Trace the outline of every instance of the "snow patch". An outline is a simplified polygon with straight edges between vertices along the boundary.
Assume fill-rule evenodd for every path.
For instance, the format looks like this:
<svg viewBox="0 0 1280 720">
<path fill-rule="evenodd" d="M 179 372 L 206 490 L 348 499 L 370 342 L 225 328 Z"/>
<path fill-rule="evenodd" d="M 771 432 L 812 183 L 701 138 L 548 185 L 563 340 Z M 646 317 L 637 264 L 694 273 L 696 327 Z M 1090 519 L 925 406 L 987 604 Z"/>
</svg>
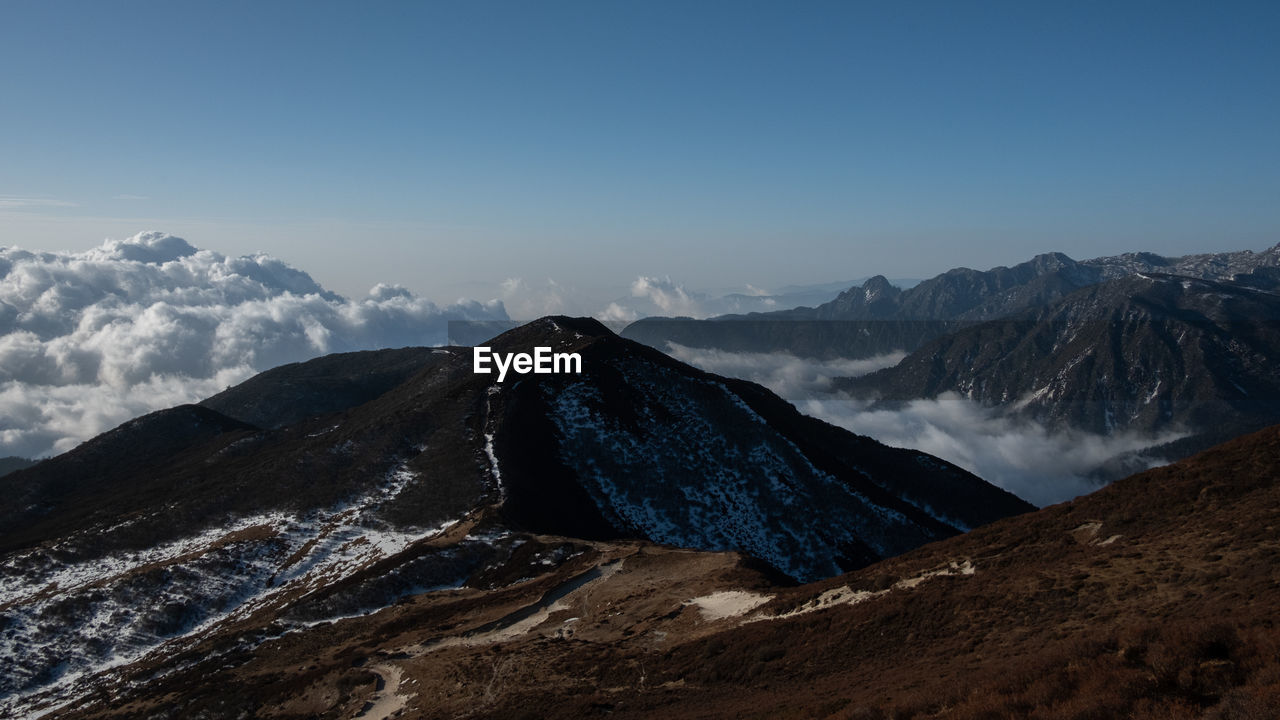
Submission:
<svg viewBox="0 0 1280 720">
<path fill-rule="evenodd" d="M 111 669 L 134 662 L 159 649 L 176 650 L 194 645 L 206 631 L 283 603 L 287 596 L 308 595 L 367 566 L 404 551 L 412 544 L 445 531 L 455 520 L 430 528 L 390 529 L 371 518 L 376 510 L 402 492 L 418 476 L 402 464 L 389 471 L 381 488 L 337 506 L 300 515 L 277 512 L 246 517 L 145 551 L 117 553 L 87 562 L 64 564 L 57 561 L 58 548 L 39 548 L 6 557 L 0 587 L 0 620 L 6 627 L 4 643 L 0 643 L 0 665 L 15 669 L 0 679 L 0 715 L 20 715 L 93 691 L 95 678 Z"/>
<path fill-rule="evenodd" d="M 689 600 L 685 605 L 696 605 L 699 609 L 704 620 L 714 621 L 743 615 L 772 599 L 773 595 L 763 595 L 740 590 L 729 590 L 714 593 Z"/>
</svg>

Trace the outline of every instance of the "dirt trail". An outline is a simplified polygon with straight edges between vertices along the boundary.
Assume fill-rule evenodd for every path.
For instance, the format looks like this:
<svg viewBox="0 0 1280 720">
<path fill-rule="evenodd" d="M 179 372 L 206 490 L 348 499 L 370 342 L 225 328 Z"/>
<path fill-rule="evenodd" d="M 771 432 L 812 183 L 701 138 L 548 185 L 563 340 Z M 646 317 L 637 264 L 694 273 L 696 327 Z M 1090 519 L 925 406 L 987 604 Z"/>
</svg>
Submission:
<svg viewBox="0 0 1280 720">
<path fill-rule="evenodd" d="M 360 718 L 369 718 L 373 720 L 387 720 L 406 706 L 409 696 L 398 693 L 402 677 L 402 672 L 400 668 L 390 664 L 383 663 L 370 667 L 370 671 L 378 677 L 378 682 L 373 696 L 355 717 Z"/>
<path fill-rule="evenodd" d="M 503 642 L 525 634 L 545 621 L 550 614 L 567 607 L 562 600 L 591 582 L 609 577 L 621 568 L 623 560 L 616 560 L 592 568 L 571 578 L 543 594 L 537 601 L 508 614 L 497 620 L 474 629 L 458 637 L 447 638 L 429 646 L 417 646 L 410 652 L 415 656 L 444 647 L 457 646 L 473 646 Z"/>
<path fill-rule="evenodd" d="M 400 648 L 395 657 L 403 659 L 412 659 L 445 647 L 456 646 L 472 646 L 504 642 L 529 632 L 544 622 L 551 613 L 568 607 L 561 601 L 592 582 L 610 577 L 621 568 L 624 560 L 618 559 L 592 568 L 569 579 L 544 593 L 538 600 L 491 622 L 474 629 L 458 637 L 449 638 L 430 644 Z M 374 693 L 356 717 L 374 720 L 387 720 L 405 708 L 411 695 L 399 694 L 402 677 L 402 668 L 390 663 L 379 663 L 368 668 L 379 679 Z"/>
</svg>

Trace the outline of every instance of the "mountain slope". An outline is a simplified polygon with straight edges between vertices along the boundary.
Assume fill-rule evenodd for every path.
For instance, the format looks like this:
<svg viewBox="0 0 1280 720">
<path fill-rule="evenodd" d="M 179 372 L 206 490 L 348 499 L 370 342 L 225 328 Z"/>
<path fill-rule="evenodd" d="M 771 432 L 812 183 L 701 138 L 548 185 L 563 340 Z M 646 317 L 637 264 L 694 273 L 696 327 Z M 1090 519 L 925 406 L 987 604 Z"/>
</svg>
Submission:
<svg viewBox="0 0 1280 720">
<path fill-rule="evenodd" d="M 644 346 L 620 339 L 595 321 L 548 317 L 507 333 L 491 342 L 494 352 L 529 351 L 538 346 L 582 354 L 582 374 L 511 376 L 503 383 L 473 371 L 469 347 L 331 357 L 270 372 L 207 402 L 268 426 L 251 425 L 204 406 L 182 406 L 133 421 L 70 452 L 0 479 L 0 489 L 22 501 L 0 511 L 1 623 L 7 631 L 0 658 L 17 669 L 0 684 L 8 708 L 31 708 L 103 685 L 107 668 L 158 656 L 174 658 L 231 627 L 268 628 L 238 642 L 252 647 L 270 636 L 393 604 L 426 588 L 478 586 L 536 576 L 599 543 L 637 539 L 698 549 L 741 551 L 764 573 L 804 580 L 829 576 L 1031 507 L 958 468 L 919 452 L 893 449 L 812 420 L 758 386 L 703 373 Z M 364 402 L 390 374 L 408 379 Z M 300 407 L 319 414 L 293 421 Z"/>
<path fill-rule="evenodd" d="M 112 689 L 63 709 L 59 718 L 183 716 L 364 717 L 628 717 L 1040 718 L 1129 717 L 1137 720 L 1271 717 L 1280 698 L 1280 633 L 1273 620 L 1280 611 L 1279 541 L 1273 529 L 1280 521 L 1280 427 L 1273 427 L 1176 464 L 1142 473 L 1075 501 L 1004 520 L 837 578 L 798 587 L 778 587 L 731 555 L 685 552 L 632 543 L 572 543 L 547 537 L 530 538 L 533 556 L 548 560 L 543 571 L 516 582 L 505 581 L 414 595 L 376 612 L 258 641 L 250 623 L 212 635 L 165 664 L 157 660 L 122 669 Z"/>
<path fill-rule="evenodd" d="M 287 364 L 261 373 L 246 381 L 202 401 L 200 405 L 241 421 L 263 428 L 280 428 L 315 416 L 338 412 L 366 403 L 393 389 L 435 360 L 431 348 L 408 347 L 399 349 L 332 354 L 307 362 Z"/>
<path fill-rule="evenodd" d="M 26 458 L 14 456 L 9 456 L 5 457 L 0 457 L 0 477 L 11 472 L 28 467 L 36 463 L 34 461 Z"/>
<path fill-rule="evenodd" d="M 842 382 L 837 386 L 854 394 L 879 397 L 884 402 L 931 398 L 947 391 L 1051 425 L 1104 433 L 1128 431 L 1154 432 L 1179 429 L 1219 439 L 1280 421 L 1280 372 L 1271 359 L 1280 356 L 1280 295 L 1254 287 L 1262 281 L 1227 283 L 1164 275 L 1138 275 L 1087 287 L 1045 308 L 967 328 L 923 346 L 892 368 Z"/>
<path fill-rule="evenodd" d="M 791 407 L 757 386 L 700 373 L 646 347 L 617 341 L 610 333 L 582 346 L 584 377 L 564 376 L 553 382 L 518 381 L 493 396 L 500 428 L 493 437 L 506 492 L 525 501 L 513 503 L 522 526 L 541 532 L 580 535 L 582 527 L 564 527 L 560 511 L 536 512 L 536 497 L 547 498 L 546 483 L 562 478 L 585 491 L 607 526 L 622 534 L 685 547 L 741 549 L 798 578 L 821 576 L 902 551 L 957 526 L 968 527 L 1023 508 L 964 472 L 919 453 L 891 449 L 801 416 Z M 540 329 L 530 325 L 501 338 L 517 347 L 528 347 Z M 919 494 L 903 494 L 901 482 L 926 475 Z M 953 494 L 976 502 L 968 513 L 946 499 Z M 803 508 L 804 524 L 796 523 L 797 513 L 777 511 L 785 507 Z M 579 324 L 587 333 L 604 331 Z M 579 502 L 580 515 L 590 506 Z"/>
</svg>

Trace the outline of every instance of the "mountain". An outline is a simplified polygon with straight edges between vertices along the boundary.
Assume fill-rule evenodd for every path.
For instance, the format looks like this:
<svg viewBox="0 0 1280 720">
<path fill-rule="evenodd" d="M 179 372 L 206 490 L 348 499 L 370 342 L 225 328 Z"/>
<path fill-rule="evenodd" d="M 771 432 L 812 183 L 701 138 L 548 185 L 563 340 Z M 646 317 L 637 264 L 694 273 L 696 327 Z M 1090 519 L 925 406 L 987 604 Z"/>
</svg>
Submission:
<svg viewBox="0 0 1280 720">
<path fill-rule="evenodd" d="M 737 554 L 679 550 L 632 541 L 586 542 L 550 536 L 525 536 L 523 549 L 457 588 L 407 593 L 396 604 L 312 624 L 269 612 L 211 628 L 181 648 L 171 646 L 98 680 L 95 689 L 53 715 L 64 718 L 161 717 L 406 717 L 547 718 L 610 717 L 1051 718 L 1267 718 L 1280 703 L 1280 631 L 1273 622 L 1280 609 L 1275 567 L 1280 547 L 1274 528 L 1280 520 L 1280 426 L 1214 448 L 1194 458 L 1125 479 L 1077 500 L 997 522 L 839 577 L 799 586 L 780 585 Z M 426 559 L 449 539 L 443 536 L 417 550 Z"/>
<path fill-rule="evenodd" d="M 546 568 L 579 568 L 601 548 L 666 546 L 740 552 L 741 572 L 786 583 L 828 577 L 1032 507 L 956 467 L 920 452 L 890 448 L 807 417 L 759 386 L 703 373 L 650 348 L 619 338 L 595 321 L 557 317 L 532 322 L 492 340 L 494 353 L 528 352 L 537 346 L 582 356 L 582 373 L 497 377 L 474 373 L 470 347 L 350 353 L 278 368 L 198 404 L 145 415 L 57 457 L 0 478 L 0 491 L 13 500 L 0 511 L 0 625 L 6 629 L 0 659 L 13 670 L 0 680 L 0 708 L 15 714 L 98 691 L 117 693 L 110 667 L 160 662 L 168 673 L 179 666 L 390 606 L 430 588 L 499 588 L 525 578 L 544 578 L 547 593 L 560 592 Z"/>
<path fill-rule="evenodd" d="M 1280 355 L 1280 297 L 1275 276 L 1267 273 L 1244 275 L 1241 282 L 1222 282 L 1169 275 L 1134 275 L 1084 288 L 1049 306 L 967 328 L 928 343 L 891 368 L 838 382 L 837 387 L 854 395 L 878 397 L 882 405 L 952 393 L 1058 428 L 1067 427 L 1096 433 L 1184 431 L 1200 436 L 1199 447 L 1280 421 L 1280 372 L 1273 360 Z"/>
<path fill-rule="evenodd" d="M 4 475 L 19 469 L 29 467 L 36 462 L 26 458 L 12 456 L 0 457 L 0 476 Z"/>
<path fill-rule="evenodd" d="M 863 286 L 849 289 L 832 301 L 814 308 L 812 315 L 819 320 L 885 320 L 982 321 L 1010 316 L 1027 309 L 1051 303 L 1079 289 L 1108 280 L 1153 273 L 1176 275 L 1206 280 L 1226 280 L 1266 267 L 1280 266 L 1280 248 L 1279 244 L 1263 252 L 1241 251 L 1169 258 L 1150 253 L 1132 253 L 1077 262 L 1063 253 L 1046 253 L 1012 267 L 999 267 L 986 271 L 957 268 L 920 283 L 909 290 L 899 291 L 881 277 L 869 279 Z"/>
<path fill-rule="evenodd" d="M 392 390 L 429 365 L 435 352 L 430 348 L 408 348 L 333 354 L 305 362 L 286 364 L 259 374 L 248 380 L 200 402 L 202 406 L 261 428 L 278 429 L 313 417 L 342 411 L 370 401 Z"/>
<path fill-rule="evenodd" d="M 865 278 L 852 281 L 790 286 L 771 291 L 750 286 L 731 288 L 715 288 L 698 291 L 687 288 L 669 278 L 642 277 L 633 282 L 630 294 L 614 298 L 597 317 L 609 323 L 619 322 L 623 328 L 631 320 L 657 315 L 683 314 L 705 317 L 736 313 L 779 311 L 804 306 L 812 306 L 827 302 L 852 285 L 862 283 Z"/>
<path fill-rule="evenodd" d="M 1077 261 L 1061 253 L 1046 253 L 1018 265 L 981 271 L 957 267 L 903 291 L 878 275 L 821 305 L 778 312 L 723 316 L 704 321 L 652 317 L 635 322 L 624 330 L 621 335 L 664 350 L 670 341 L 689 347 L 756 352 L 783 351 L 806 357 L 866 357 L 897 351 L 909 351 L 965 325 L 1008 316 L 1054 302 L 1079 289 L 1110 280 L 1140 274 L 1171 274 L 1206 280 L 1227 280 L 1265 268 L 1280 268 L 1280 244 L 1262 252 L 1243 251 L 1168 258 L 1151 253 L 1135 253 Z"/>
</svg>

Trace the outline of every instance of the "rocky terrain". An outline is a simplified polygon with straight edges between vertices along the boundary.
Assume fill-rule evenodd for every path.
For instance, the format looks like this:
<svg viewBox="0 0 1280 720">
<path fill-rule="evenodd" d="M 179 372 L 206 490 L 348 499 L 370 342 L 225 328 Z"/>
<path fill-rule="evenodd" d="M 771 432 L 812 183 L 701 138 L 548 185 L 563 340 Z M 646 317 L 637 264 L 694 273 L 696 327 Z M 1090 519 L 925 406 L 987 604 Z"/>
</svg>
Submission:
<svg viewBox="0 0 1280 720">
<path fill-rule="evenodd" d="M 1271 717 L 1280 699 L 1279 536 L 1280 428 L 1270 428 L 1182 462 L 1120 481 L 1087 497 L 995 523 L 838 577 L 806 585 L 785 584 L 738 554 L 681 550 L 632 541 L 586 541 L 533 533 L 510 537 L 514 550 L 450 589 L 405 591 L 398 602 L 356 612 L 315 609 L 358 593 L 386 571 L 378 565 L 308 599 L 303 594 L 228 620 L 97 678 L 92 691 L 52 713 L 65 718 L 156 717 L 500 718 L 559 717 L 1085 718 L 1090 717 L 1249 719 Z M 485 537 L 493 516 L 483 511 L 405 549 L 424 561 L 465 537 Z"/>
<path fill-rule="evenodd" d="M 837 387 L 858 396 L 880 398 L 883 404 L 954 393 L 1052 427 L 1082 429 L 1094 433 L 1183 431 L 1192 436 L 1182 446 L 1198 448 L 1280 421 L 1280 371 L 1272 360 L 1280 355 L 1280 297 L 1273 277 L 1249 274 L 1233 282 L 1197 280 L 1181 276 L 1140 274 L 1089 286 L 1045 307 L 966 328 L 926 344 L 896 366 L 840 382 Z"/>
<path fill-rule="evenodd" d="M 655 584 L 714 567 L 757 583 L 792 583 L 830 577 L 1031 508 L 1015 497 L 935 457 L 881 445 L 805 416 L 758 385 L 703 373 L 644 346 L 618 338 L 593 320 L 546 318 L 506 333 L 490 343 L 495 352 L 529 351 L 538 345 L 583 355 L 583 373 L 508 377 L 472 373 L 471 348 L 412 349 L 332 356 L 267 372 L 198 405 L 181 406 L 135 419 L 66 453 L 0 479 L 8 503 L 0 513 L 0 660 L 9 669 L 0 680 L 0 711 L 15 716 L 123 697 L 194 669 L 239 662 L 265 643 L 291 643 L 424 597 L 460 599 L 462 616 L 485 617 L 471 632 L 501 639 L 616 571 L 633 570 L 653 556 Z M 341 709 L 369 672 L 348 665 L 334 695 L 326 688 L 316 701 Z M 211 689 L 216 702 L 258 702 L 256 694 Z M 171 700 L 172 717 L 197 716 L 195 707 Z M 689 549 L 740 553 L 704 557 Z M 485 645 L 468 634 L 458 647 Z M 303 671 L 284 682 L 313 682 Z M 241 705 L 207 711 L 235 715 Z M 523 593 L 540 587 L 532 607 Z"/>
</svg>

